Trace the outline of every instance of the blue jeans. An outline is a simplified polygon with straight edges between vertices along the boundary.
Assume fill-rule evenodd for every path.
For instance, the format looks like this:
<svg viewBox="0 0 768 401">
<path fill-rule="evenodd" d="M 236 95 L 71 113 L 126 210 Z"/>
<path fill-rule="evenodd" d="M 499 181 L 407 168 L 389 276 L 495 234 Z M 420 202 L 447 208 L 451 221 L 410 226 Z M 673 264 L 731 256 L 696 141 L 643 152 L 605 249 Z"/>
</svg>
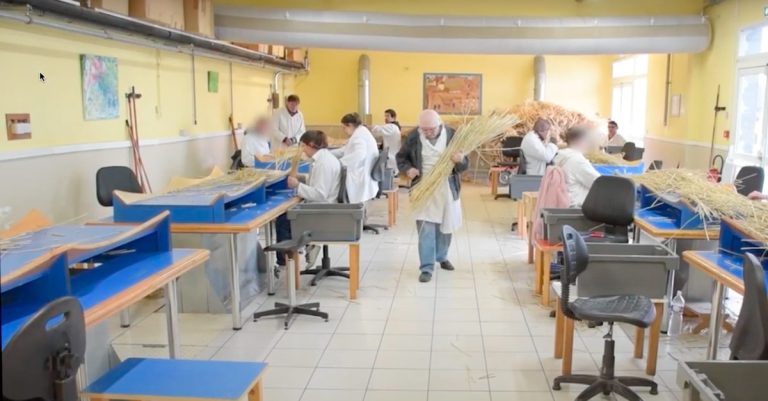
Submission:
<svg viewBox="0 0 768 401">
<path fill-rule="evenodd" d="M 416 220 L 419 240 L 418 244 L 420 263 L 420 270 L 431 274 L 434 270 L 435 262 L 444 262 L 448 260 L 447 258 L 452 236 L 452 234 L 445 234 L 440 231 L 440 224 L 420 220 Z"/>
<path fill-rule="evenodd" d="M 292 237 L 290 222 L 288 219 L 286 214 L 283 214 L 277 218 L 275 222 L 276 236 L 276 242 L 280 242 L 282 241 L 291 239 Z M 276 261 L 278 265 L 282 266 L 286 266 L 286 254 L 283 252 L 276 252 Z"/>
</svg>

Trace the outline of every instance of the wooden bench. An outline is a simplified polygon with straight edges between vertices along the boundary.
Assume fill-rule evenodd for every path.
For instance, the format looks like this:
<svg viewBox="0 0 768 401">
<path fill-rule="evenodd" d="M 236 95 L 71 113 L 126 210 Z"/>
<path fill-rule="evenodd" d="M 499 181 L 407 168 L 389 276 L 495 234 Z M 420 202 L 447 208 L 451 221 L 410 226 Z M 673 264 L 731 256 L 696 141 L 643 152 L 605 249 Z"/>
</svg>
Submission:
<svg viewBox="0 0 768 401">
<path fill-rule="evenodd" d="M 82 391 L 82 397 L 95 401 L 106 400 L 133 400 L 137 401 L 154 400 L 173 401 L 177 400 L 236 401 L 247 398 L 248 401 L 263 401 L 261 375 L 266 367 L 266 363 L 193 360 L 181 360 L 130 358 L 121 363 Z"/>
</svg>

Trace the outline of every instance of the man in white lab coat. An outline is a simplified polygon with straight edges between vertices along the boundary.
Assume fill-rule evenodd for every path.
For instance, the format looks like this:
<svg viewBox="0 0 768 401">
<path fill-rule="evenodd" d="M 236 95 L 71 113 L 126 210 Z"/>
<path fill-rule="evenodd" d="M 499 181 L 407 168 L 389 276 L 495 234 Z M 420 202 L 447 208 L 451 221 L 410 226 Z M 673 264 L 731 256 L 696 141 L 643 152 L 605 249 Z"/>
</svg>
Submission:
<svg viewBox="0 0 768 401">
<path fill-rule="evenodd" d="M 349 203 L 363 203 L 374 198 L 378 191 L 378 182 L 374 181 L 371 175 L 373 167 L 378 157 L 378 149 L 372 133 L 363 125 L 359 115 L 355 113 L 345 114 L 341 121 L 343 128 L 349 139 L 343 147 L 332 151 L 333 155 L 339 158 L 347 173 L 346 186 Z"/>
<path fill-rule="evenodd" d="M 618 125 L 616 121 L 610 120 L 608 123 L 608 140 L 605 146 L 623 146 L 627 141 L 623 136 L 618 133 Z"/>
<path fill-rule="evenodd" d="M 420 282 L 429 282 L 433 276 L 435 262 L 439 263 L 442 269 L 452 271 L 454 267 L 448 259 L 448 254 L 453 232 L 457 231 L 462 223 L 462 217 L 460 197 L 461 182 L 459 174 L 468 168 L 468 159 L 462 153 L 456 153 L 450 156 L 455 165 L 452 173 L 442 186 L 438 189 L 424 207 L 415 211 L 416 220 L 419 238 Z M 405 173 L 412 181 L 412 185 L 417 184 L 420 178 L 428 174 L 435 165 L 455 133 L 453 129 L 444 126 L 438 114 L 433 110 L 423 110 L 419 116 L 418 127 L 408 134 L 397 156 L 399 170 Z"/>
<path fill-rule="evenodd" d="M 580 208 L 584 201 L 593 183 L 600 175 L 584 155 L 591 150 L 592 144 L 589 137 L 589 133 L 586 129 L 579 127 L 575 127 L 568 130 L 566 134 L 566 140 L 568 147 L 559 151 L 554 160 L 555 165 L 561 167 L 565 174 L 566 182 L 571 203 L 570 207 Z"/>
<path fill-rule="evenodd" d="M 550 121 L 540 118 L 535 123 L 532 130 L 525 135 L 521 144 L 521 149 L 524 155 L 526 162 L 526 175 L 534 175 L 543 176 L 546 170 L 546 166 L 551 163 L 558 150 L 557 145 L 551 142 L 552 132 Z"/>
<path fill-rule="evenodd" d="M 388 148 L 388 158 L 387 167 L 392 169 L 395 174 L 398 172 L 397 167 L 396 156 L 401 146 L 401 129 L 395 110 L 391 109 L 387 109 L 384 114 L 385 124 L 376 126 L 373 127 L 372 132 L 375 138 L 383 140 L 382 141 L 383 146 Z"/>
<path fill-rule="evenodd" d="M 300 137 L 306 130 L 303 115 L 299 109 L 300 99 L 296 94 L 290 94 L 285 101 L 285 107 L 277 110 L 273 115 L 273 121 L 275 133 L 273 147 L 279 144 L 289 146 L 297 144 Z"/>
</svg>

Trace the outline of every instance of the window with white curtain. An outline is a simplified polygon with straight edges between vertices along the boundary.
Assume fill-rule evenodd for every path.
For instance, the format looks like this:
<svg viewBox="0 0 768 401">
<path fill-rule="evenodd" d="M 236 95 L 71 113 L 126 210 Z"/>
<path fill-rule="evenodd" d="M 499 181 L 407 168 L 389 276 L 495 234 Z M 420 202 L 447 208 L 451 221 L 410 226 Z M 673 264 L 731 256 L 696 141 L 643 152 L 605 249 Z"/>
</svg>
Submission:
<svg viewBox="0 0 768 401">
<path fill-rule="evenodd" d="M 620 128 L 619 133 L 629 141 L 635 142 L 638 146 L 642 146 L 644 140 L 646 115 L 648 55 L 636 55 L 629 57 L 621 58 L 613 63 L 612 74 L 613 80 L 611 118 L 617 122 Z"/>
</svg>

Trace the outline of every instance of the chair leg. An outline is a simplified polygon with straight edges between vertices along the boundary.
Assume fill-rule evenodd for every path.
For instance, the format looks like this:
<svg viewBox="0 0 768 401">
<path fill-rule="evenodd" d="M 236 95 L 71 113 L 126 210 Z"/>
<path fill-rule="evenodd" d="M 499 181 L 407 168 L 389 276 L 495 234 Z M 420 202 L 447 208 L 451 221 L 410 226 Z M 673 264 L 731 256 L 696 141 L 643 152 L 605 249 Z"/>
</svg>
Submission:
<svg viewBox="0 0 768 401">
<path fill-rule="evenodd" d="M 641 397 L 631 389 L 628 387 L 620 385 L 613 385 L 612 392 L 624 398 L 629 401 L 643 401 Z M 651 394 L 656 394 L 655 392 Z"/>
<path fill-rule="evenodd" d="M 617 381 L 625 386 L 630 387 L 650 387 L 650 393 L 654 395 L 658 393 L 658 384 L 654 381 L 650 379 L 639 377 L 635 377 L 619 376 L 615 378 Z"/>
<path fill-rule="evenodd" d="M 553 381 L 553 390 L 561 390 L 561 384 L 576 384 L 591 385 L 601 379 L 597 376 L 593 375 L 573 374 L 574 375 L 568 374 L 570 375 L 563 375 L 556 377 Z"/>
<path fill-rule="evenodd" d="M 593 383 L 579 394 L 575 400 L 576 401 L 587 401 L 591 399 L 597 395 L 601 393 L 605 394 L 607 391 L 610 395 L 610 382 L 600 380 Z"/>
</svg>

